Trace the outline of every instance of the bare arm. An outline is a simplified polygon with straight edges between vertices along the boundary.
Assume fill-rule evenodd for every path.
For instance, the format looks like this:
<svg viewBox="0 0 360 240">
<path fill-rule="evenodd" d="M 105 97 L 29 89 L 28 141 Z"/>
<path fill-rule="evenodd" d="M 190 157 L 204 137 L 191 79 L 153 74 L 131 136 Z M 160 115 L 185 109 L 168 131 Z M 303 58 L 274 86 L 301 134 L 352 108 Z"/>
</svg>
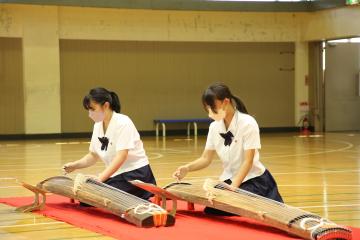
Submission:
<svg viewBox="0 0 360 240">
<path fill-rule="evenodd" d="M 185 165 L 188 169 L 190 171 L 195 171 L 200 170 L 209 166 L 212 161 L 215 151 L 213 150 L 204 150 L 200 158 L 196 159 L 196 160 Z"/>
<path fill-rule="evenodd" d="M 196 171 L 205 168 L 211 164 L 209 163 L 211 163 L 216 150 L 209 150 L 205 149 L 200 158 L 197 159 L 192 162 L 189 163 L 181 166 L 174 172 L 172 176 L 178 180 L 180 180 L 185 177 L 187 173 L 191 171 Z"/>
<path fill-rule="evenodd" d="M 97 162 L 98 158 L 99 158 L 97 154 L 92 152 L 90 152 L 87 154 L 79 160 L 65 164 L 63 167 L 64 171 L 67 173 L 69 173 L 77 169 L 85 168 L 93 165 Z"/>
<path fill-rule="evenodd" d="M 249 172 L 252 167 L 255 153 L 255 149 L 250 149 L 245 151 L 245 159 L 241 166 L 240 167 L 238 173 L 233 177 L 231 186 L 238 188 L 241 184 Z"/>
<path fill-rule="evenodd" d="M 110 165 L 105 168 L 105 170 L 100 173 L 98 179 L 100 182 L 104 182 L 105 181 L 113 175 L 121 166 L 125 161 L 127 158 L 128 154 L 128 150 L 126 149 L 124 150 L 122 150 L 118 151 L 116 155 L 113 159 Z"/>
</svg>

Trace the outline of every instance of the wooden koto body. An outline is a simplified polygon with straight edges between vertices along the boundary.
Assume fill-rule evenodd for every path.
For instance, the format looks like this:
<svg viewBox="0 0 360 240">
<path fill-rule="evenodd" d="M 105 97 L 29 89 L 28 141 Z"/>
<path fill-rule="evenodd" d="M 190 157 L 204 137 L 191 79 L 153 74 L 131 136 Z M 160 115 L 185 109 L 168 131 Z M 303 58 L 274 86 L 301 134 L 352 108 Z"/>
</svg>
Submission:
<svg viewBox="0 0 360 240">
<path fill-rule="evenodd" d="M 204 184 L 204 182 L 195 181 L 184 183 L 173 183 L 168 185 L 162 189 L 150 184 L 143 183 L 139 181 L 133 181 L 132 183 L 137 186 L 161 196 L 164 198 L 164 196 L 203 205 L 246 217 L 251 218 L 305 239 L 316 240 L 348 240 L 352 239 L 352 234 L 350 229 L 338 225 L 315 214 L 269 199 L 260 196 L 243 190 L 238 188 L 234 188 L 222 182 L 217 181 L 207 180 L 208 183 Z"/>
<path fill-rule="evenodd" d="M 24 187 L 34 192 L 35 196 L 34 203 L 30 205 L 17 208 L 18 211 L 27 212 L 42 209 L 45 205 L 46 197 L 46 193 L 52 193 L 70 198 L 71 199 L 75 199 L 93 206 L 110 211 L 112 213 L 139 227 L 170 226 L 175 224 L 175 216 L 162 208 L 148 201 L 142 199 L 100 182 L 98 182 L 90 178 L 85 179 L 82 183 L 75 187 L 74 180 L 70 178 L 62 176 L 55 176 L 47 179 L 39 183 L 36 187 L 25 183 L 21 183 Z"/>
</svg>

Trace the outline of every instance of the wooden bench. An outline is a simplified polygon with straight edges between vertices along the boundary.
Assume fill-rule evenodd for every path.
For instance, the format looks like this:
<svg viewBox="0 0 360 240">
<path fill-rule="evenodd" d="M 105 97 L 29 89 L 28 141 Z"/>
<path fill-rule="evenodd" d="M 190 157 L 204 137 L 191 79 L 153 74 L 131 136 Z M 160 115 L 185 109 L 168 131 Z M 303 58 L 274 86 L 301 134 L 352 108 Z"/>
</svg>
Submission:
<svg viewBox="0 0 360 240">
<path fill-rule="evenodd" d="M 156 135 L 158 138 L 159 134 L 159 126 L 161 123 L 162 129 L 162 136 L 166 137 L 166 124 L 175 123 L 187 123 L 187 136 L 190 136 L 190 130 L 191 124 L 193 124 L 194 130 L 194 136 L 197 136 L 197 123 L 210 123 L 214 120 L 207 118 L 195 118 L 193 119 L 155 119 L 154 122 L 156 126 Z"/>
</svg>

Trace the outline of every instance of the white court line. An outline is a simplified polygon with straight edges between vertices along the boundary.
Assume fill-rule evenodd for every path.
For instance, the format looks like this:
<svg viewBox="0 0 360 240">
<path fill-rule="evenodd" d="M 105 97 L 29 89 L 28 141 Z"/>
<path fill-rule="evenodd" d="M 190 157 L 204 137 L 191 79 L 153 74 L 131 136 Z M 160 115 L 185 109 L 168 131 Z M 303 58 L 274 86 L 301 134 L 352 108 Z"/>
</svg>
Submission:
<svg viewBox="0 0 360 240">
<path fill-rule="evenodd" d="M 346 150 L 353 147 L 354 145 L 348 142 L 342 141 L 334 141 L 337 142 L 341 142 L 346 144 L 347 146 L 342 148 L 329 150 L 325 151 L 316 152 L 300 154 L 294 154 L 290 155 L 262 157 L 262 159 L 277 158 L 291 157 L 302 156 L 315 155 L 325 153 L 338 152 Z M 11 169 L 13 170 L 8 169 L 0 170 L 0 172 L 16 171 L 21 170 L 31 171 L 48 170 L 55 170 L 60 168 L 39 168 L 37 169 Z M 305 173 L 309 174 L 316 173 L 326 173 L 353 172 L 357 172 L 360 170 L 356 170 L 350 171 L 352 170 L 348 170 L 344 171 L 328 171 L 308 172 L 301 172 L 301 174 L 305 174 Z M 172 162 L 170 163 L 152 163 L 152 165 L 170 165 L 176 163 L 188 163 L 186 162 Z M 298 174 L 296 173 L 291 173 L 287 172 L 289 173 L 274 173 L 274 175 L 279 174 Z M 170 150 L 174 150 L 179 152 L 179 150 L 173 149 L 168 149 Z M 173 179 L 171 178 L 164 178 L 167 179 Z"/>
<path fill-rule="evenodd" d="M 86 142 L 82 141 L 77 141 L 79 142 L 57 142 L 53 144 L 57 145 L 61 145 L 74 144 L 89 144 L 92 142 L 84 141 Z"/>
<path fill-rule="evenodd" d="M 294 149 L 294 146 L 292 145 L 287 146 L 271 145 L 272 146 L 266 145 L 262 145 L 262 149 L 274 148 L 278 149 L 282 148 L 286 148 L 288 150 L 290 150 Z M 323 148 L 325 147 L 308 147 L 304 145 L 303 147 L 302 145 L 302 150 L 306 150 L 311 149 L 309 150 L 320 151 L 325 149 Z M 329 148 L 327 149 L 325 148 L 328 151 L 333 151 L 338 149 L 333 149 Z M 345 151 L 350 151 L 348 150 L 347 150 Z M 262 154 L 264 154 L 263 151 Z M 285 151 L 287 150 L 285 150 L 283 150 Z"/>
<path fill-rule="evenodd" d="M 219 176 L 205 176 L 207 177 L 200 176 L 196 177 L 196 176 L 194 177 L 187 177 L 187 179 L 199 179 L 199 181 L 204 180 L 207 178 L 216 178 Z M 22 188 L 22 186 L 18 185 L 20 186 L 4 186 L 0 187 L 0 189 L 13 188 Z M 156 178 L 156 180 L 171 180 L 175 181 L 175 179 L 171 177 L 167 178 Z M 186 181 L 187 180 L 183 181 L 186 182 Z"/>
<path fill-rule="evenodd" d="M 10 146 L 6 146 L 4 145 L 1 147 L 14 149 L 20 148 L 27 149 L 32 149 L 36 147 L 40 147 L 42 145 L 38 144 L 32 144 L 30 145 L 26 145 Z"/>
<path fill-rule="evenodd" d="M 358 187 L 360 186 L 359 184 L 349 185 L 331 185 L 327 184 L 321 185 L 296 185 L 298 184 L 290 185 L 286 185 L 278 184 L 278 186 L 287 187 L 325 187 L 323 186 L 332 187 Z"/>
<path fill-rule="evenodd" d="M 33 151 L 31 152 L 26 152 L 26 155 L 37 155 L 49 156 L 53 154 L 54 153 L 50 153 L 38 151 Z M 66 152 L 62 152 L 62 154 L 77 153 L 81 153 L 85 154 L 88 153 L 88 149 L 84 148 L 86 150 L 67 150 Z M 0 152 L 0 156 L 3 157 L 11 156 L 20 154 L 16 152 Z M 55 148 L 49 149 L 55 151 L 53 152 L 57 152 L 62 151 L 58 149 L 60 148 L 53 149 Z M 26 150 L 25 148 L 24 150 Z"/>
<path fill-rule="evenodd" d="M 35 223 L 29 224 L 13 225 L 3 225 L 1 226 L 0 224 L 0 228 L 5 228 L 20 227 L 34 226 L 41 225 L 50 225 L 61 224 L 65 224 L 65 222 L 48 222 L 44 223 Z"/>
<path fill-rule="evenodd" d="M 149 160 L 159 159 L 163 157 L 163 154 L 159 153 L 148 153 L 148 155 L 155 155 L 155 157 L 148 157 Z"/>
<path fill-rule="evenodd" d="M 343 152 L 350 152 L 353 153 L 351 152 L 355 153 L 359 153 L 360 151 L 360 150 L 346 150 Z"/>
<path fill-rule="evenodd" d="M 6 167 L 4 166 L 9 167 L 13 167 L 22 166 L 25 164 L 0 164 L 0 167 Z M 45 165 L 45 166 L 42 164 L 31 164 L 26 166 L 39 166 L 46 167 L 44 166 L 49 167 L 56 167 L 59 165 L 52 165 L 48 164 L 50 165 Z M 61 166 L 58 167 L 61 168 Z M 1 177 L 0 179 L 1 181 Z"/>
<path fill-rule="evenodd" d="M 300 174 L 321 174 L 325 173 L 326 174 L 341 173 L 358 172 L 360 172 L 360 170 L 330 170 L 328 171 L 317 171 L 301 172 L 294 172 L 272 173 L 274 175 L 283 175 Z"/>
<path fill-rule="evenodd" d="M 57 167 L 59 168 L 23 168 L 5 169 L 0 169 L 0 172 L 7 172 L 23 170 L 24 171 L 34 171 L 51 170 L 61 170 L 61 167 Z M 175 163 L 151 163 L 151 166 L 156 165 L 172 165 Z M 96 167 L 92 167 L 92 169 L 99 168 L 104 168 L 104 166 L 94 166 Z M 180 164 L 187 163 L 189 162 L 174 162 Z"/>
<path fill-rule="evenodd" d="M 186 182 L 186 179 L 203 179 L 205 180 L 207 178 L 217 178 L 220 176 L 196 176 L 192 177 L 185 177 L 187 178 L 182 181 Z M 171 180 L 175 181 L 175 179 L 171 177 L 167 177 L 169 178 L 156 178 L 156 180 Z"/>
<path fill-rule="evenodd" d="M 330 208 L 335 207 L 333 208 L 338 207 L 347 207 L 356 206 L 360 206 L 360 204 L 338 204 L 336 205 L 324 205 L 308 206 L 298 206 L 296 207 L 304 209 L 313 208 L 323 208 L 325 207 Z"/>
<path fill-rule="evenodd" d="M 354 145 L 348 142 L 344 141 L 333 141 L 336 142 L 340 142 L 345 144 L 348 146 L 341 148 L 337 149 L 333 149 L 322 151 L 306 153 L 293 154 L 270 156 L 264 156 L 260 158 L 262 159 L 281 158 L 290 157 L 303 156 L 316 155 L 326 153 L 345 151 L 353 147 Z M 169 148 L 167 148 L 163 151 L 168 154 L 177 153 L 191 153 L 191 151 L 187 150 L 181 150 Z M 152 159 L 157 159 L 162 157 L 164 156 L 160 153 L 156 153 L 152 152 L 151 154 L 161 154 L 161 157 L 149 158 Z M 22 159 L 24 158 L 13 157 L 9 156 L 6 158 L 17 159 Z M 79 152 L 83 152 L 81 151 L 71 151 L 71 153 Z M 159 150 L 159 149 L 151 147 L 147 149 L 154 149 Z M 35 155 L 42 155 L 38 153 L 35 153 L 37 154 L 32 153 Z M 41 156 L 44 157 L 48 157 L 47 153 L 46 155 Z M 1 155 L 0 153 L 0 157 L 5 157 Z"/>
<path fill-rule="evenodd" d="M 278 156 L 261 157 L 261 159 L 278 158 L 292 157 L 303 156 L 316 155 L 326 153 L 339 152 L 344 151 L 353 147 L 354 147 L 354 145 L 348 142 L 344 141 L 333 141 L 336 142 L 340 142 L 345 143 L 346 147 L 341 148 L 337 149 L 326 150 L 324 151 L 314 152 L 306 153 L 294 154 Z"/>
<path fill-rule="evenodd" d="M 59 168 L 41 168 L 31 169 L 25 168 L 19 169 L 21 168 L 11 169 L 5 169 L 0 170 L 0 172 L 6 172 L 17 171 L 21 170 L 28 171 L 34 171 L 49 170 L 61 170 L 60 166 Z"/>
<path fill-rule="evenodd" d="M 58 153 L 61 151 L 56 150 L 52 150 L 54 151 L 50 153 L 44 152 L 33 152 L 19 153 L 24 157 L 16 157 L 20 154 L 18 153 L 3 153 L 5 154 L 0 153 L 0 158 L 4 159 L 5 160 L 6 158 L 13 159 L 22 159 L 30 157 L 50 157 L 54 155 L 54 153 Z M 87 151 L 68 151 L 66 152 L 62 152 L 61 155 L 76 155 L 76 156 L 80 155 L 84 155 L 88 153 Z"/>
<path fill-rule="evenodd" d="M 278 186 L 283 187 L 325 187 L 323 186 L 332 187 L 354 187 L 358 188 L 360 185 L 355 185 L 357 184 L 351 185 L 330 185 L 326 184 L 322 185 L 286 185 L 278 184 Z M 0 189 L 15 188 L 22 188 L 22 186 L 18 185 L 20 186 L 0 186 Z M 202 181 L 206 179 L 207 178 L 201 177 L 189 177 L 186 179 L 197 179 L 200 181 Z M 173 178 L 157 178 L 157 180 L 171 180 L 175 181 L 175 179 Z M 217 176 L 213 176 L 214 179 Z M 186 180 L 183 181 L 186 182 Z"/>
<path fill-rule="evenodd" d="M 159 148 L 150 147 L 145 149 L 147 152 L 150 149 L 157 151 L 160 151 L 168 153 L 189 153 L 193 151 L 188 150 L 183 150 L 177 149 L 167 148 L 163 149 Z"/>
<path fill-rule="evenodd" d="M 358 172 L 360 172 L 360 170 L 342 170 L 337 171 L 325 171 L 307 172 L 293 172 L 275 173 L 271 173 L 274 175 L 284 175 L 307 174 L 317 174 L 324 173 L 328 174 L 339 173 Z M 185 177 L 188 178 L 216 178 L 220 176 L 202 176 L 200 177 Z M 172 178 L 156 178 L 161 180 L 170 179 L 174 179 Z M 295 185 L 281 185 L 284 186 L 297 186 Z M 335 185 L 326 185 L 329 186 L 337 186 Z M 312 186 L 310 185 L 303 185 L 306 186 Z M 345 186 L 347 185 L 343 185 L 341 186 Z M 360 185 L 355 185 L 358 186 Z"/>
<path fill-rule="evenodd" d="M 153 157 L 148 157 L 149 160 L 158 159 L 163 157 L 163 154 L 155 152 L 148 152 L 147 155 L 156 155 Z M 3 157 L 0 153 L 0 161 L 2 158 L 6 158 L 6 160 L 13 160 L 15 159 L 20 160 L 24 160 L 24 158 L 22 157 Z M 36 156 L 38 159 L 40 157 L 47 158 L 52 155 L 51 154 L 40 156 Z M 15 166 L 17 165 L 4 164 L 0 164 L 0 168 L 2 166 Z M 62 155 L 68 154 L 68 156 L 70 152 L 66 152 L 68 153 L 62 153 Z M 77 151 L 75 152 L 83 153 L 83 151 Z M 35 157 L 35 156 L 31 156 L 31 157 Z"/>
<path fill-rule="evenodd" d="M 48 170 L 56 170 L 61 169 L 61 166 L 54 168 L 23 168 L 5 169 L 0 169 L 0 172 L 19 171 L 17 170 L 31 171 Z M 159 153 L 152 153 L 157 156 L 151 157 L 149 157 L 149 160 L 155 160 L 163 157 L 163 155 Z M 153 163 L 150 165 L 170 165 L 176 163 L 189 163 L 187 162 L 173 162 L 171 163 Z M 104 168 L 104 166 L 95 166 L 91 168 Z M 22 166 L 20 165 L 4 165 L 7 166 Z M 0 166 L 1 168 L 1 164 Z"/>
<path fill-rule="evenodd" d="M 60 166 L 59 166 L 56 168 L 52 165 L 47 165 L 48 168 L 23 168 L 5 169 L 0 169 L 0 171 L 4 171 L 21 170 L 34 170 L 49 169 L 59 169 L 62 167 Z M 156 165 L 169 165 L 178 164 L 189 163 L 187 160 L 186 162 L 180 161 L 182 162 L 176 161 L 172 161 L 170 162 L 163 163 L 155 162 L 151 162 L 150 164 L 151 166 Z M 24 164 L 7 164 L 1 165 L 0 163 L 0 168 L 5 166 L 9 167 L 14 166 L 14 167 L 19 166 L 19 167 L 23 165 Z M 149 160 L 155 160 L 160 158 L 163 157 L 159 155 L 152 158 L 149 158 Z M 29 165 L 26 166 L 33 166 L 42 165 L 40 164 L 33 164 Z M 102 166 L 92 166 L 92 168 L 94 168 L 105 167 L 101 165 Z M 217 161 L 212 164 L 219 164 L 222 162 L 217 162 Z M 99 164 L 101 164 L 100 162 Z"/>
<path fill-rule="evenodd" d="M 319 171 L 299 172 L 283 172 L 275 173 L 277 172 L 272 172 L 273 175 L 287 175 L 306 174 L 328 174 L 343 173 L 360 172 L 360 170 L 333 170 L 329 171 Z M 56 167 L 58 168 L 37 168 L 29 169 L 25 168 L 21 169 L 20 168 L 14 169 L 1 169 L 0 172 L 16 171 L 21 170 L 31 171 L 50 170 L 58 170 L 62 168 L 60 167 Z M 171 163 L 151 163 L 151 165 L 171 165 L 174 163 L 178 164 L 179 163 L 189 163 L 187 162 L 173 162 Z M 102 168 L 105 166 L 93 166 L 92 168 L 94 169 L 98 168 Z M 217 176 L 204 176 L 204 178 L 209 177 L 219 177 Z M 161 179 L 171 179 L 169 178 L 158 178 Z M 222 163 L 220 162 L 216 162 L 217 164 Z"/>
<path fill-rule="evenodd" d="M 170 162 L 165 162 L 167 163 L 161 162 L 154 162 L 150 163 L 151 166 L 156 165 L 174 165 L 175 162 L 176 166 L 177 168 L 177 164 L 182 164 L 189 163 L 189 161 L 183 162 L 185 161 L 172 161 Z M 211 163 L 214 164 L 219 164 L 222 162 L 213 162 L 215 163 Z"/>
</svg>

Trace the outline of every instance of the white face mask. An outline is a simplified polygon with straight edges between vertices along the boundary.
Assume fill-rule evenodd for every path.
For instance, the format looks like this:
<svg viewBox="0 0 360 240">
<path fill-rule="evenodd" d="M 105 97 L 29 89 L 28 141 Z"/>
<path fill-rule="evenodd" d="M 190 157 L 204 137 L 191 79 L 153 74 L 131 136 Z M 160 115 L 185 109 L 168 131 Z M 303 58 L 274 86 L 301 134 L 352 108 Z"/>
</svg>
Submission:
<svg viewBox="0 0 360 240">
<path fill-rule="evenodd" d="M 105 113 L 101 111 L 97 111 L 89 110 L 89 117 L 95 122 L 99 122 L 103 121 L 105 117 Z"/>
<path fill-rule="evenodd" d="M 220 108 L 217 112 L 218 113 L 214 113 L 211 108 L 208 108 L 209 113 L 208 116 L 212 119 L 216 121 L 220 121 L 224 119 L 226 115 L 226 111 L 224 109 Z"/>
</svg>

